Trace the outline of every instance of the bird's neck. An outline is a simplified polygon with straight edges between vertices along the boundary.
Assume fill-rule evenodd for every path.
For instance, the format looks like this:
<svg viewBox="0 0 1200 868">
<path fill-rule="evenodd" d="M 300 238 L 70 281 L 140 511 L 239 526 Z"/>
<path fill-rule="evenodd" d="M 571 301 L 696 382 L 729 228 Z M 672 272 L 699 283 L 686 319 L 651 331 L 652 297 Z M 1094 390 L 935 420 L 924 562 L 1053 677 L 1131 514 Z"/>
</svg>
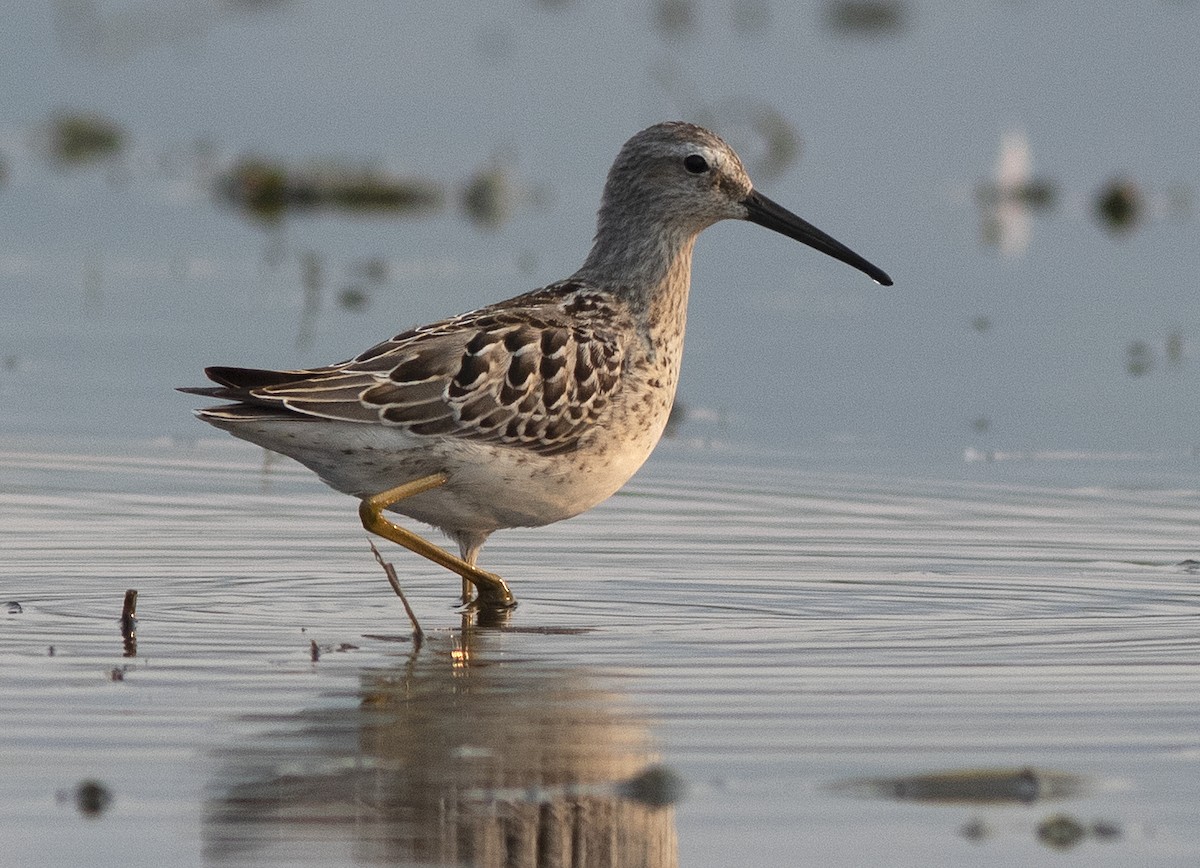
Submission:
<svg viewBox="0 0 1200 868">
<path fill-rule="evenodd" d="M 689 289 L 692 256 L 696 235 L 692 232 L 677 232 L 662 231 L 651 234 L 623 234 L 602 223 L 589 256 L 573 277 L 624 297 L 634 314 L 645 318 L 651 330 L 662 328 L 676 330 L 682 335 Z"/>
</svg>

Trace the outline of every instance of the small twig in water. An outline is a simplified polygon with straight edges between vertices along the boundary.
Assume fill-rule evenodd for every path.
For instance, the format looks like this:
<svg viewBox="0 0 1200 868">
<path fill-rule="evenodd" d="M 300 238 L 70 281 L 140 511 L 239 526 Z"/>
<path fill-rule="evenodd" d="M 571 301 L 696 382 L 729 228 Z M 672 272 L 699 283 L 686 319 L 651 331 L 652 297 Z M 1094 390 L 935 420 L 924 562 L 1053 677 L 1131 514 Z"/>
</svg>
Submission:
<svg viewBox="0 0 1200 868">
<path fill-rule="evenodd" d="M 137 616 L 136 609 L 138 593 L 137 589 L 128 589 L 125 593 L 120 624 L 124 647 L 124 656 L 129 657 L 137 656 L 137 638 L 136 634 L 137 622 Z"/>
<path fill-rule="evenodd" d="M 121 627 L 124 638 L 128 638 L 136 632 L 136 608 L 138 593 L 137 589 L 130 589 L 125 592 L 121 618 Z"/>
<path fill-rule="evenodd" d="M 393 589 L 400 599 L 409 618 L 414 628 L 414 645 L 418 650 L 424 639 L 424 633 L 399 583 L 394 566 L 383 559 L 380 553 L 372 541 L 368 540 L 371 549 L 377 562 L 383 569 Z"/>
</svg>

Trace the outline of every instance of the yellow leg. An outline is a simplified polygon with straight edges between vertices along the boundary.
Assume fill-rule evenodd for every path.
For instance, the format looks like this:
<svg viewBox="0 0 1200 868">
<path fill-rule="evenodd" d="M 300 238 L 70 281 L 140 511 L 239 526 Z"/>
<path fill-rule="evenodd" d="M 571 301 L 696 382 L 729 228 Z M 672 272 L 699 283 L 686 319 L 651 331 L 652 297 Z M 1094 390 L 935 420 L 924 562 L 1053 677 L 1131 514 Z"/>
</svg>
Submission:
<svg viewBox="0 0 1200 868">
<path fill-rule="evenodd" d="M 359 511 L 364 528 L 406 548 L 461 576 L 463 580 L 475 586 L 477 593 L 477 602 L 482 605 L 507 607 L 515 604 L 515 598 L 505 583 L 498 575 L 482 570 L 390 521 L 382 515 L 382 511 L 401 500 L 444 485 L 448 480 L 447 474 L 439 473 L 420 478 L 363 499 L 360 504 Z"/>
</svg>

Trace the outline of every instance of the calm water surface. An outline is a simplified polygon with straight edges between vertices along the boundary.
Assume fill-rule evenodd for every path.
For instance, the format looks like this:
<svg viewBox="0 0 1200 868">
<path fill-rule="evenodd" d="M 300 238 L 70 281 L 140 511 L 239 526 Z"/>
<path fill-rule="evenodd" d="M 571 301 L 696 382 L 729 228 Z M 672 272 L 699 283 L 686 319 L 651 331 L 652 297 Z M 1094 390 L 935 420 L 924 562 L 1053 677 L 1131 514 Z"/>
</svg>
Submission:
<svg viewBox="0 0 1200 868">
<path fill-rule="evenodd" d="M 504 626 L 467 627 L 453 605 L 456 582 L 400 550 L 387 550 L 429 637 L 417 651 L 402 609 L 370 554 L 351 503 L 284 461 L 264 466 L 261 453 L 222 441 L 53 444 L 8 440 L 0 457 L 0 595 L 23 609 L 0 616 L 0 801 L 6 865 L 368 864 L 591 865 L 1061 865 L 1194 865 L 1200 857 L 1200 642 L 1196 628 L 1200 486 L 1169 457 L 1097 458 L 1061 474 L 1052 460 L 949 465 L 757 455 L 668 443 L 629 489 L 589 514 L 547 529 L 502 533 L 486 549 L 487 563 L 510 579 L 521 603 Z M 117 619 L 126 588 L 140 590 L 136 649 L 124 645 Z M 98 780 L 112 798 L 95 816 L 80 810 L 77 785 Z"/>
</svg>

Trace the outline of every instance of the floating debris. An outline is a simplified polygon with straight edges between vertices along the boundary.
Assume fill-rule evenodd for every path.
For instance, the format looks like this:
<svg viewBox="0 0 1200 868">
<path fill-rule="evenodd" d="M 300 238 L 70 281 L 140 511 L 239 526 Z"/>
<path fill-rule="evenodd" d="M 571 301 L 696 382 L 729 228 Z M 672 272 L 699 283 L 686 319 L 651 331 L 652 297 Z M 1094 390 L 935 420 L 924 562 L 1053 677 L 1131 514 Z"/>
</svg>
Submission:
<svg viewBox="0 0 1200 868">
<path fill-rule="evenodd" d="M 977 434 L 985 434 L 991 429 L 991 419 L 985 416 L 981 416 L 971 421 L 972 430 Z"/>
<path fill-rule="evenodd" d="M 897 0 L 834 0 L 826 4 L 825 19 L 828 28 L 841 35 L 862 35 L 866 36 L 895 35 L 907 28 L 907 9 L 906 4 Z"/>
<path fill-rule="evenodd" d="M 310 640 L 310 656 L 311 662 L 316 663 L 320 661 L 320 648 L 314 640 Z"/>
<path fill-rule="evenodd" d="M 258 158 L 244 158 L 217 179 L 217 190 L 222 199 L 237 209 L 266 222 L 276 222 L 289 212 L 302 213 L 326 210 L 335 210 L 361 214 L 410 215 L 424 213 L 442 208 L 445 196 L 440 185 L 424 179 L 401 178 L 374 168 L 346 168 L 337 164 L 297 169 L 289 168 L 282 163 Z"/>
<path fill-rule="evenodd" d="M 1124 831 L 1120 824 L 1106 820 L 1097 820 L 1088 825 L 1067 813 L 1055 813 L 1038 822 L 1034 829 L 1036 839 L 1050 849 L 1065 851 L 1073 848 L 1086 839 L 1091 838 L 1099 842 L 1110 842 L 1122 839 Z M 974 842 L 980 842 L 996 835 L 998 830 L 981 818 L 976 817 L 970 819 L 960 827 L 959 833 L 964 839 Z"/>
<path fill-rule="evenodd" d="M 1159 341 L 1133 340 L 1128 343 L 1125 350 L 1125 365 L 1127 373 L 1135 377 L 1147 376 L 1157 367 L 1158 357 Z M 1176 330 L 1168 333 L 1161 343 L 1162 357 L 1169 368 L 1177 370 L 1183 366 L 1186 360 L 1186 347 L 1184 337 L 1180 331 Z"/>
<path fill-rule="evenodd" d="M 0 187 L 7 181 L 9 174 L 8 163 L 4 155 L 0 152 Z"/>
<path fill-rule="evenodd" d="M 980 818 L 971 818 L 960 827 L 959 834 L 964 838 L 971 841 L 976 842 L 982 841 L 992 836 L 994 832 L 990 825 Z"/>
<path fill-rule="evenodd" d="M 981 334 L 986 333 L 991 330 L 992 326 L 991 319 L 985 315 L 979 315 L 971 319 L 971 326 L 973 330 Z"/>
<path fill-rule="evenodd" d="M 1146 341 L 1136 340 L 1130 342 L 1126 348 L 1126 370 L 1130 376 L 1139 377 L 1147 375 L 1154 369 L 1156 362 L 1156 355 L 1153 347 Z"/>
<path fill-rule="evenodd" d="M 462 194 L 462 207 L 469 220 L 477 227 L 490 230 L 498 229 L 510 219 L 514 211 L 515 199 L 514 187 L 507 169 L 502 166 L 493 165 L 480 171 L 469 181 Z"/>
<path fill-rule="evenodd" d="M 683 797 L 686 788 L 683 779 L 669 767 L 658 765 L 648 768 L 639 774 L 617 785 L 615 790 L 619 796 L 651 807 L 666 807 L 676 803 Z"/>
<path fill-rule="evenodd" d="M 1176 568 L 1187 574 L 1200 574 L 1200 560 L 1196 559 L 1186 559 L 1174 565 Z"/>
<path fill-rule="evenodd" d="M 1054 182 L 1042 179 L 1031 179 L 1021 185 L 1003 189 L 988 185 L 981 185 L 978 191 L 978 199 L 985 204 L 993 204 L 1005 198 L 1023 205 L 1033 210 L 1049 209 L 1056 204 L 1058 197 L 1058 187 Z"/>
<path fill-rule="evenodd" d="M 1039 824 L 1036 831 L 1038 840 L 1049 848 L 1057 850 L 1067 850 L 1075 846 L 1085 837 L 1087 830 L 1079 821 L 1067 814 L 1055 814 L 1048 817 Z"/>
<path fill-rule="evenodd" d="M 359 312 L 364 310 L 369 306 L 370 296 L 362 287 L 355 285 L 350 285 L 341 290 L 337 297 L 337 303 L 342 309 L 353 312 Z"/>
<path fill-rule="evenodd" d="M 126 135 L 118 124 L 99 115 L 80 113 L 62 113 L 51 119 L 48 132 L 48 150 L 50 159 L 61 166 L 72 167 L 108 159 L 120 153 L 125 144 Z"/>
<path fill-rule="evenodd" d="M 108 672 L 108 680 L 115 682 L 119 682 L 124 680 L 125 672 L 126 670 L 122 667 L 115 667 Z"/>
<path fill-rule="evenodd" d="M 1004 200 L 1025 206 L 1032 211 L 1049 209 L 1058 202 L 1058 186 L 1054 181 L 1032 178 L 1007 187 L 985 184 L 978 187 L 977 195 L 980 203 L 987 205 L 994 205 Z"/>
<path fill-rule="evenodd" d="M 357 265 L 356 269 L 368 284 L 377 286 L 387 283 L 390 273 L 388 261 L 382 257 L 372 257 Z"/>
<path fill-rule="evenodd" d="M 1031 768 L 1018 769 L 981 769 L 943 772 L 905 777 L 852 779 L 835 785 L 836 790 L 851 795 L 924 802 L 990 804 L 1015 803 L 1029 804 L 1035 802 L 1076 796 L 1084 790 L 1087 779 L 1075 774 Z"/>
<path fill-rule="evenodd" d="M 467 219 L 478 228 L 495 231 L 511 220 L 520 207 L 545 208 L 554 195 L 549 188 L 529 185 L 518 180 L 512 167 L 514 160 L 492 160 L 473 175 L 462 189 L 460 196 L 460 206 Z"/>
<path fill-rule="evenodd" d="M 4 604 L 6 609 L 6 614 L 19 614 L 23 613 L 23 608 L 19 601 L 9 601 Z"/>
<path fill-rule="evenodd" d="M 1139 186 L 1129 178 L 1116 178 L 1104 186 L 1095 196 L 1094 205 L 1095 214 L 1103 226 L 1116 236 L 1130 232 L 1142 221 L 1146 213 L 1145 197 Z"/>
<path fill-rule="evenodd" d="M 87 817 L 96 818 L 103 814 L 112 803 L 113 797 L 109 788 L 99 781 L 89 779 L 81 782 L 75 787 L 74 798 L 75 804 L 79 812 Z"/>
</svg>

